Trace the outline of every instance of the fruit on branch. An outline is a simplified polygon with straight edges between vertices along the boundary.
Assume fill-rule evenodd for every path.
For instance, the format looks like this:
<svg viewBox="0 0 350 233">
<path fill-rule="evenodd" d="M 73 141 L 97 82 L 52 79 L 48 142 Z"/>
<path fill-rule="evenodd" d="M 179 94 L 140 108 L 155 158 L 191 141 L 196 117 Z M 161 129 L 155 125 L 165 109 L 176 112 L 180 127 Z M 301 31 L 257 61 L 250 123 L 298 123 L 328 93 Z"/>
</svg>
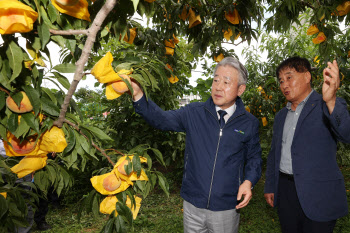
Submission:
<svg viewBox="0 0 350 233">
<path fill-rule="evenodd" d="M 118 93 L 122 94 L 128 91 L 129 89 L 126 83 L 122 80 L 118 81 L 112 83 L 112 88 Z M 131 82 L 130 78 L 126 75 L 118 75 L 125 79 L 127 79 L 130 84 L 131 84 Z"/>
<path fill-rule="evenodd" d="M 33 30 L 33 24 L 38 17 L 38 13 L 34 11 L 31 7 L 19 1 L 7 0 L 2 0 L 0 3 L 0 34 L 6 34 L 23 33 L 28 32 Z"/>
<path fill-rule="evenodd" d="M 87 0 L 78 0 L 78 2 L 74 5 L 64 5 L 59 2 L 59 0 L 52 0 L 51 1 L 52 5 L 60 12 L 63 14 L 66 14 L 76 18 L 85 20 L 90 22 L 90 14 L 88 10 L 88 4 Z M 67 2 L 71 2 L 76 0 L 60 0 L 60 1 Z"/>
<path fill-rule="evenodd" d="M 116 210 L 116 204 L 118 201 L 118 200 L 116 196 L 107 196 L 100 204 L 100 212 L 104 214 L 111 214 L 115 209 L 115 216 L 119 215 L 118 214 L 118 212 Z M 127 199 L 125 204 L 129 207 L 133 215 L 133 219 L 136 219 L 137 216 L 140 208 L 142 199 L 140 197 L 134 196 L 135 201 L 135 205 L 132 206 L 132 203 L 129 196 L 127 196 Z"/>
<path fill-rule="evenodd" d="M 127 174 L 127 172 L 125 170 L 125 165 L 127 166 L 131 160 L 132 161 L 133 161 L 134 155 L 125 155 L 119 159 L 114 167 L 114 170 L 121 179 L 124 180 L 134 181 L 139 180 L 148 180 L 148 178 L 144 170 L 145 169 L 141 169 L 141 173 L 138 175 L 136 171 L 133 170 L 129 171 L 131 173 Z M 140 157 L 140 162 L 143 163 L 147 163 L 147 159 L 143 157 Z"/>
<path fill-rule="evenodd" d="M 118 177 L 113 173 L 104 178 L 102 186 L 108 191 L 113 191 L 118 189 L 121 185 L 121 179 Z"/>
<path fill-rule="evenodd" d="M 133 44 L 133 42 L 135 38 L 137 33 L 136 31 L 136 27 L 134 28 L 129 29 L 130 37 L 129 39 L 128 34 L 125 35 L 123 39 L 125 41 L 130 44 Z"/>
<path fill-rule="evenodd" d="M 216 62 L 220 62 L 223 58 L 224 60 L 224 56 L 221 52 L 218 56 L 214 56 L 214 61 Z"/>
<path fill-rule="evenodd" d="M 16 173 L 18 178 L 21 178 L 29 174 L 41 169 L 46 166 L 47 156 L 47 154 L 45 153 L 40 154 L 42 155 L 34 156 L 26 156 L 16 165 L 11 168 L 12 173 Z"/>
<path fill-rule="evenodd" d="M 189 14 L 188 15 L 187 9 L 188 5 L 187 5 L 183 6 L 183 7 L 182 11 L 180 15 L 177 16 L 184 21 L 186 20 Z"/>
<path fill-rule="evenodd" d="M 65 135 L 62 129 L 55 126 L 53 126 L 50 130 L 44 131 L 46 132 L 42 135 L 40 145 L 39 144 L 40 150 L 51 152 L 55 152 L 58 153 L 63 152 L 63 151 L 67 146 L 67 142 L 65 138 Z"/>
<path fill-rule="evenodd" d="M 23 155 L 27 154 L 31 152 L 35 149 L 36 144 L 36 140 L 37 136 L 31 136 L 26 138 L 22 141 L 19 139 L 15 137 L 13 137 L 11 143 L 13 151 L 19 154 Z"/>
<path fill-rule="evenodd" d="M 171 82 L 173 84 L 179 81 L 178 77 L 176 76 L 171 75 L 171 77 L 168 77 L 169 82 Z M 172 65 L 166 64 L 166 67 L 172 71 L 173 71 L 173 68 L 170 66 Z"/>
<path fill-rule="evenodd" d="M 312 25 L 308 28 L 307 33 L 307 35 L 311 35 L 315 34 L 319 32 L 319 30 L 317 26 L 318 25 L 313 24 L 315 25 Z"/>
<path fill-rule="evenodd" d="M 11 96 L 8 96 L 6 100 L 6 104 L 9 109 L 14 112 L 19 113 L 24 113 L 29 112 L 33 110 L 33 107 L 28 97 L 25 92 L 21 91 L 23 97 L 21 101 L 19 107 L 12 98 Z"/>
<path fill-rule="evenodd" d="M 128 80 L 131 85 L 130 79 L 126 76 L 133 73 L 133 69 L 127 70 L 123 69 L 119 71 L 116 73 L 112 67 L 113 57 L 111 53 L 107 52 L 105 56 L 98 61 L 94 66 L 91 72 L 100 83 L 107 83 L 106 90 L 106 96 L 108 100 L 114 99 L 119 97 L 128 90 L 126 84 L 125 84 L 120 76 L 124 75 L 126 75 L 122 77 L 125 79 L 129 79 Z M 118 84 L 114 85 L 117 90 L 116 91 L 113 87 L 113 83 L 116 83 L 114 82 L 118 82 Z"/>
<path fill-rule="evenodd" d="M 196 15 L 194 11 L 191 9 L 190 8 L 188 13 L 189 15 L 189 28 L 195 27 L 196 26 L 202 23 L 200 16 L 201 15 Z"/>
<path fill-rule="evenodd" d="M 267 117 L 262 117 L 262 121 L 264 128 L 268 123 L 268 122 L 266 118 Z"/>
<path fill-rule="evenodd" d="M 228 41 L 230 41 L 231 37 L 233 34 L 233 32 L 231 28 L 230 29 L 229 27 L 227 31 L 223 30 L 224 34 L 224 38 Z M 236 40 L 240 37 L 241 33 L 240 31 L 235 37 L 234 40 Z"/>
<path fill-rule="evenodd" d="M 333 15 L 342 16 L 347 15 L 350 11 L 350 1 L 344 1 L 343 3 L 337 6 L 336 10 L 337 11 L 331 14 Z"/>
<path fill-rule="evenodd" d="M 114 170 L 108 173 L 102 174 L 103 175 L 94 176 L 90 179 L 91 183 L 95 189 L 95 190 L 104 195 L 111 195 L 119 193 L 124 191 L 131 185 L 133 185 L 133 182 L 129 180 L 125 180 L 118 176 L 119 173 L 114 169 Z M 118 184 L 118 179 L 120 182 L 119 187 Z"/>
<path fill-rule="evenodd" d="M 327 38 L 323 32 L 319 32 L 317 36 L 315 37 L 317 38 L 312 39 L 312 42 L 315 44 L 319 44 L 325 41 Z"/>
<path fill-rule="evenodd" d="M 0 193 L 0 195 L 2 195 L 6 200 L 7 196 L 7 192 L 4 192 Z"/>
<path fill-rule="evenodd" d="M 125 166 L 128 166 L 129 162 L 128 160 L 124 160 L 124 162 L 123 160 L 119 166 L 118 164 L 118 170 L 120 174 L 121 172 L 121 174 L 126 176 L 127 174 L 125 170 Z"/>
<path fill-rule="evenodd" d="M 225 17 L 230 23 L 235 24 L 239 24 L 242 20 L 239 14 L 237 9 L 235 8 L 233 11 L 225 12 Z"/>
</svg>

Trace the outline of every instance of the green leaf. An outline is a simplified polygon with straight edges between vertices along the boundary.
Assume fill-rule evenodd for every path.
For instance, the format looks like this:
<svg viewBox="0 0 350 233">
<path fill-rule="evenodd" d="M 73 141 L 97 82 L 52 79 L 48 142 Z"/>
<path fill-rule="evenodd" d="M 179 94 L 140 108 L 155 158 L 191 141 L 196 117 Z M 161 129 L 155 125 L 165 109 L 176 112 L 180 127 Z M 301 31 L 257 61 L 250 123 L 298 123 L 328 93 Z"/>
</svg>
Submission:
<svg viewBox="0 0 350 233">
<path fill-rule="evenodd" d="M 10 81 L 11 82 L 17 77 L 18 77 L 22 70 L 23 54 L 22 49 L 13 41 L 12 40 L 9 44 L 9 46 L 6 51 L 6 54 L 9 61 L 9 65 L 13 71 Z"/>
<path fill-rule="evenodd" d="M 151 149 L 154 153 L 155 154 L 158 161 L 164 166 L 166 166 L 164 161 L 163 158 L 162 154 L 158 149 L 152 148 Z"/>
<path fill-rule="evenodd" d="M 31 45 L 31 46 L 35 51 L 35 53 L 38 53 L 41 48 L 41 41 L 39 37 L 35 37 L 34 40 L 34 41 Z"/>
<path fill-rule="evenodd" d="M 53 67 L 53 69 L 54 69 L 61 73 L 75 73 L 76 68 L 75 64 L 67 63 L 62 63 L 64 64 L 60 64 Z"/>
<path fill-rule="evenodd" d="M 27 125 L 31 127 L 33 129 L 38 133 L 39 133 L 39 124 L 38 119 L 37 121 L 33 113 L 29 112 L 30 113 L 26 113 L 21 115 L 24 120 L 26 121 Z"/>
<path fill-rule="evenodd" d="M 49 88 L 43 87 L 42 88 L 42 89 L 50 98 L 55 105 L 57 105 L 57 100 L 54 94 Z"/>
<path fill-rule="evenodd" d="M 20 92 L 18 92 L 12 95 L 11 96 L 11 97 L 16 104 L 18 108 L 19 106 L 20 108 L 20 104 L 23 98 L 23 94 Z"/>
<path fill-rule="evenodd" d="M 11 221 L 18 227 L 28 227 L 29 225 L 27 221 L 24 217 L 20 217 L 20 215 L 16 216 L 12 216 L 14 217 L 11 216 Z"/>
<path fill-rule="evenodd" d="M 56 179 L 57 173 L 54 168 L 54 167 L 49 164 L 46 166 L 47 171 L 49 175 L 49 180 L 50 178 L 51 183 L 55 183 Z"/>
<path fill-rule="evenodd" d="M 64 76 L 59 73 L 55 72 L 53 72 L 53 73 L 57 79 L 60 84 L 65 88 L 68 90 L 70 87 L 70 83 L 68 79 Z"/>
<path fill-rule="evenodd" d="M 74 39 L 75 40 L 67 39 L 66 41 L 66 45 L 67 49 L 71 51 L 71 53 L 75 53 L 76 45 L 77 41 Z"/>
<path fill-rule="evenodd" d="M 40 98 L 40 96 L 39 91 L 28 85 L 26 86 L 24 86 L 23 89 L 27 95 L 33 107 L 33 109 L 36 116 L 39 112 L 41 108 L 41 105 L 39 100 Z"/>
<path fill-rule="evenodd" d="M 134 155 L 132 162 L 133 168 L 133 170 L 137 173 L 137 177 L 139 177 L 141 173 L 141 164 L 140 157 L 138 155 Z"/>
<path fill-rule="evenodd" d="M 90 145 L 88 141 L 89 140 L 84 137 L 85 136 L 80 135 L 80 137 L 79 142 L 80 140 L 80 145 L 84 150 L 85 152 L 89 154 L 90 152 Z"/>
<path fill-rule="evenodd" d="M 24 135 L 25 134 L 30 130 L 30 126 L 27 124 L 25 120 L 21 121 L 20 121 L 19 125 L 16 130 L 13 134 L 15 135 L 15 137 L 19 138 L 19 137 Z"/>
<path fill-rule="evenodd" d="M 131 0 L 133 3 L 135 13 L 137 11 L 137 7 L 139 3 L 139 0 Z"/>
<path fill-rule="evenodd" d="M 33 60 L 34 59 L 36 58 L 36 52 L 32 46 L 29 41 L 26 41 L 26 47 L 27 51 Z"/>
<path fill-rule="evenodd" d="M 45 98 L 41 98 L 42 108 L 43 111 L 50 115 L 55 116 L 59 116 L 60 110 L 57 105 L 56 105 L 52 102 Z"/>
<path fill-rule="evenodd" d="M 103 229 L 103 232 L 106 233 L 113 233 L 114 225 L 114 219 L 112 218 L 110 219 L 109 219 Z"/>
<path fill-rule="evenodd" d="M 119 215 L 123 216 L 128 223 L 131 224 L 133 220 L 133 216 L 131 211 L 130 208 L 123 203 L 121 202 L 117 202 L 116 205 L 116 211 L 117 211 Z"/>
<path fill-rule="evenodd" d="M 58 35 L 54 36 L 51 36 L 51 39 L 57 43 L 61 48 L 64 48 L 65 46 L 65 39 L 61 36 L 57 36 Z"/>
<path fill-rule="evenodd" d="M 51 22 L 55 22 L 57 19 L 57 10 L 52 4 L 48 4 L 47 7 L 47 11 Z"/>
<path fill-rule="evenodd" d="M 48 25 L 45 23 L 44 23 L 38 26 L 38 33 L 42 43 L 42 47 L 41 48 L 43 51 L 45 48 L 47 43 L 49 42 L 50 38 L 50 33 L 49 29 L 50 29 Z"/>
<path fill-rule="evenodd" d="M 115 70 L 117 71 L 115 72 L 119 72 L 119 71 L 124 69 L 126 70 L 130 70 L 132 67 L 133 63 L 125 62 L 126 63 L 122 63 L 116 66 Z"/>
<path fill-rule="evenodd" d="M 67 141 L 68 143 L 67 147 L 64 149 L 63 153 L 64 155 L 68 153 L 74 148 L 76 140 L 75 135 L 73 130 L 68 126 L 69 127 L 66 127 L 67 130 L 69 134 L 69 137 Z M 66 132 L 65 135 L 67 135 Z"/>
<path fill-rule="evenodd" d="M 7 129 L 6 128 L 3 124 L 0 124 L 0 137 L 2 138 L 6 138 Z M 3 119 L 6 120 L 6 118 Z"/>
<path fill-rule="evenodd" d="M 145 189 L 145 181 L 136 180 L 138 181 L 135 182 L 137 187 L 141 190 L 142 194 L 144 193 Z"/>
<path fill-rule="evenodd" d="M 118 215 L 115 219 L 115 223 L 116 229 L 118 233 L 126 233 L 127 231 L 125 222 L 122 216 Z"/>
<path fill-rule="evenodd" d="M 92 212 L 95 217 L 98 217 L 99 215 L 99 204 L 98 197 L 96 194 L 93 199 L 92 208 Z"/>
<path fill-rule="evenodd" d="M 14 113 L 12 113 L 9 117 L 7 122 L 7 126 L 10 132 L 15 132 L 18 126 L 18 114 Z"/>
<path fill-rule="evenodd" d="M 90 131 L 94 136 L 103 141 L 103 140 L 107 140 L 112 141 L 114 140 L 111 138 L 101 130 L 98 128 L 91 126 L 81 125 L 81 127 L 86 129 Z"/>
<path fill-rule="evenodd" d="M 62 177 L 62 175 L 58 176 L 60 177 L 58 185 L 56 191 L 58 196 L 60 196 L 61 193 L 64 187 L 63 175 Z"/>
<path fill-rule="evenodd" d="M 163 190 L 167 196 L 168 198 L 169 196 L 169 185 L 166 180 L 166 179 L 163 175 L 162 173 L 158 172 L 156 172 L 156 174 L 158 178 L 158 181 L 160 182 L 158 182 L 160 186 Z"/>
<path fill-rule="evenodd" d="M 1 195 L 0 196 L 0 219 L 8 212 L 8 204 L 5 198 Z"/>
</svg>

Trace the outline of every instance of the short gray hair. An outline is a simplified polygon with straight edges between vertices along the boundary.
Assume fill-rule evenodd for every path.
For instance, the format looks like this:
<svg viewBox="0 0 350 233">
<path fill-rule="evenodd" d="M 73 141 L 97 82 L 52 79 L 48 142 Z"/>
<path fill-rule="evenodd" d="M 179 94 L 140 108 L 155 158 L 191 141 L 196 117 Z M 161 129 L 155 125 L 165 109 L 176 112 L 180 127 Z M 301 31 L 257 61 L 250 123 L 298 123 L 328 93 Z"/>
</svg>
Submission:
<svg viewBox="0 0 350 233">
<path fill-rule="evenodd" d="M 236 59 L 232 57 L 226 57 L 218 63 L 214 70 L 214 74 L 220 66 L 225 66 L 227 65 L 231 67 L 236 69 L 238 71 L 239 75 L 238 85 L 246 84 L 247 83 L 248 75 L 247 69 L 243 66 L 243 64 Z"/>
</svg>

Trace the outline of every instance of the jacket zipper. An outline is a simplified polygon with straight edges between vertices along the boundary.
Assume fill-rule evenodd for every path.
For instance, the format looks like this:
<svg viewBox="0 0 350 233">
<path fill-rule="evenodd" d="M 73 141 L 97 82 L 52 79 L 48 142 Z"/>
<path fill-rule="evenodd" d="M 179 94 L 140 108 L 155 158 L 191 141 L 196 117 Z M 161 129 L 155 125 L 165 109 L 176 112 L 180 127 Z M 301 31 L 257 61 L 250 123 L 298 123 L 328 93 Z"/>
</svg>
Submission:
<svg viewBox="0 0 350 233">
<path fill-rule="evenodd" d="M 188 158 L 188 154 L 186 154 L 186 160 L 184 168 L 185 166 L 185 177 L 184 178 L 188 177 L 187 176 L 187 166 Z"/>
<path fill-rule="evenodd" d="M 225 126 L 225 125 L 230 121 L 226 122 L 223 128 L 220 128 L 219 138 L 219 141 L 218 141 L 216 153 L 213 167 L 211 180 L 209 192 L 207 205 L 207 209 L 209 209 L 210 200 L 212 188 L 214 175 L 215 171 L 216 162 L 218 153 L 219 145 L 220 145 L 220 141 L 222 134 L 223 129 Z M 231 121 L 240 116 L 244 114 L 241 114 L 237 116 L 230 120 Z M 209 113 L 215 117 L 209 110 L 207 110 Z M 219 128 L 220 126 L 220 124 L 218 120 Z"/>
<path fill-rule="evenodd" d="M 241 179 L 240 172 L 242 164 L 240 164 L 239 171 L 239 187 L 241 184 Z"/>
</svg>

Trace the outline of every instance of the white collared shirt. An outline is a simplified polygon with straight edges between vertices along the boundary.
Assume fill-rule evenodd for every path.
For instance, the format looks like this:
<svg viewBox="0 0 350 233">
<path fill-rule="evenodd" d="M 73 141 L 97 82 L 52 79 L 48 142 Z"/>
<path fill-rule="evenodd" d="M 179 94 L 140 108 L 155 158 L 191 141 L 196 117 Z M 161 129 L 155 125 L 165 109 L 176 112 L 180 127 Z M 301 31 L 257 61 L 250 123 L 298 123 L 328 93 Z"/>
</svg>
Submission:
<svg viewBox="0 0 350 233">
<path fill-rule="evenodd" d="M 236 103 L 233 104 L 233 105 L 226 109 L 222 109 L 218 106 L 215 106 L 218 118 L 219 120 L 220 118 L 220 116 L 218 112 L 219 110 L 223 110 L 227 112 L 227 113 L 224 117 L 225 122 L 227 122 L 227 121 L 234 113 L 236 109 Z"/>
</svg>

